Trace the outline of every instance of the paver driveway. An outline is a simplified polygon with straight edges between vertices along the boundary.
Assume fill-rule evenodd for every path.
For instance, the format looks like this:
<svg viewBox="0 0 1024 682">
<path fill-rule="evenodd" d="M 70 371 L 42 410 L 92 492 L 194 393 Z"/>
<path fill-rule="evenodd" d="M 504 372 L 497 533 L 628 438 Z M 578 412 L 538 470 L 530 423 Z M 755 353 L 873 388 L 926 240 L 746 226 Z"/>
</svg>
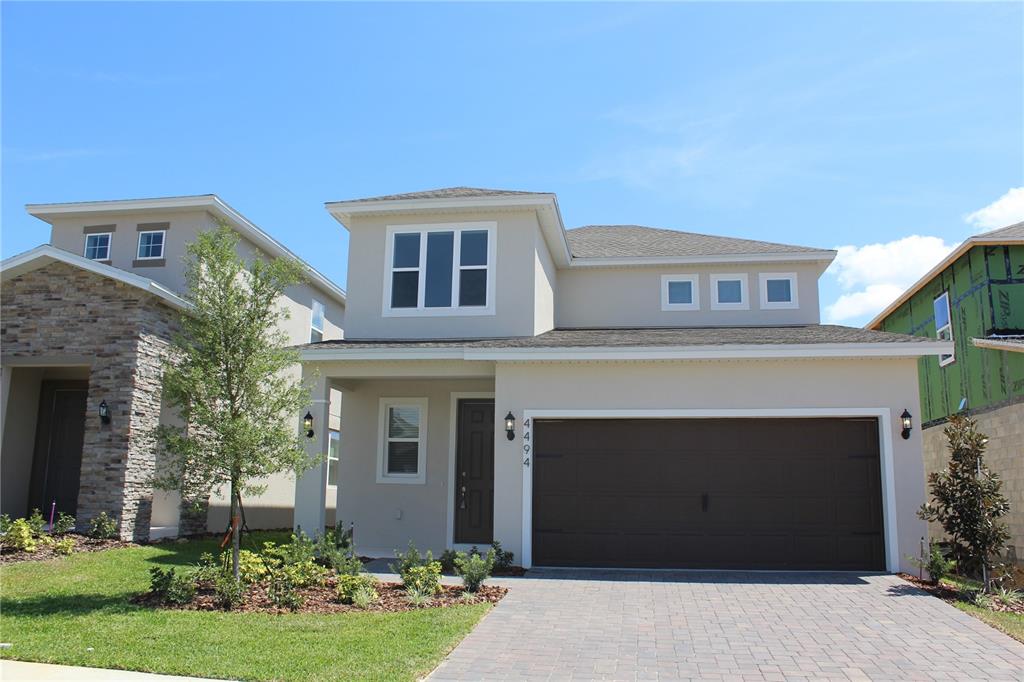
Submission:
<svg viewBox="0 0 1024 682">
<path fill-rule="evenodd" d="M 853 679 L 904 680 L 948 679 L 1024 680 L 1024 645 L 891 575 L 742 573 L 726 572 L 636 572 L 533 570 L 526 578 L 494 581 L 511 587 L 508 595 L 449 656 L 432 675 L 430 680 L 533 679 L 558 680 L 581 679 L 710 679 L 714 680 Z"/>
</svg>

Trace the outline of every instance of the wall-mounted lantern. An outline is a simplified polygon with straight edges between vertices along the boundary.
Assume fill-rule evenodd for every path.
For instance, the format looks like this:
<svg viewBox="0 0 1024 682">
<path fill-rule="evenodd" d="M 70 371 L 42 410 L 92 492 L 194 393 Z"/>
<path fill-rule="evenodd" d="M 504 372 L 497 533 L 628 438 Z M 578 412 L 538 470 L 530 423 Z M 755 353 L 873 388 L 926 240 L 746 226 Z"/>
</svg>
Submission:
<svg viewBox="0 0 1024 682">
<path fill-rule="evenodd" d="M 514 430 L 515 424 L 515 418 L 511 411 L 509 411 L 505 418 L 505 429 L 508 441 L 514 440 L 515 434 Z"/>
<path fill-rule="evenodd" d="M 901 435 L 904 440 L 909 439 L 912 428 L 912 416 L 906 408 L 902 413 L 901 418 L 902 428 Z"/>
<path fill-rule="evenodd" d="M 109 408 L 105 400 L 102 400 L 98 407 L 98 413 L 102 424 L 108 424 L 111 422 L 111 418 Z"/>
<path fill-rule="evenodd" d="M 307 411 L 307 412 L 303 419 L 303 426 L 306 431 L 306 437 L 310 439 L 314 437 L 314 433 L 313 426 L 314 421 L 313 417 L 311 413 Z"/>
</svg>

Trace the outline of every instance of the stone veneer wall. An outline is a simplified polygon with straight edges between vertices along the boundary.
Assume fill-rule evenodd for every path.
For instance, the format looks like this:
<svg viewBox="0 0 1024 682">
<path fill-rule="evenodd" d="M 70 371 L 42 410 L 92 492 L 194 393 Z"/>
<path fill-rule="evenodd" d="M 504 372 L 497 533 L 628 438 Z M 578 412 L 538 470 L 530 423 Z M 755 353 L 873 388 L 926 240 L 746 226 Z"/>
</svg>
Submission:
<svg viewBox="0 0 1024 682">
<path fill-rule="evenodd" d="M 990 469 L 999 474 L 1004 482 L 1003 491 L 1011 505 L 1011 512 L 1005 519 L 1010 531 L 1009 556 L 1019 563 L 1024 562 L 1024 398 L 1018 402 L 995 409 L 971 415 L 978 422 L 978 429 L 990 438 L 985 454 L 985 460 Z M 923 430 L 923 439 L 925 474 L 945 468 L 949 460 L 948 443 L 943 433 L 944 423 Z M 929 532 L 933 538 L 943 537 L 944 533 L 938 524 L 929 524 Z"/>
<path fill-rule="evenodd" d="M 121 539 L 148 540 L 153 490 L 147 483 L 156 462 L 151 430 L 159 424 L 161 400 L 161 362 L 176 324 L 177 312 L 157 297 L 129 285 L 62 263 L 56 262 L 6 281 L 0 294 L 0 316 L 2 320 L 2 362 L 6 364 L 30 358 L 45 366 L 47 357 L 85 356 L 91 361 L 77 518 L 80 530 L 86 528 L 89 520 L 102 511 L 117 514 Z M 98 404 L 105 399 L 111 411 L 111 424 L 102 425 L 98 415 Z"/>
</svg>

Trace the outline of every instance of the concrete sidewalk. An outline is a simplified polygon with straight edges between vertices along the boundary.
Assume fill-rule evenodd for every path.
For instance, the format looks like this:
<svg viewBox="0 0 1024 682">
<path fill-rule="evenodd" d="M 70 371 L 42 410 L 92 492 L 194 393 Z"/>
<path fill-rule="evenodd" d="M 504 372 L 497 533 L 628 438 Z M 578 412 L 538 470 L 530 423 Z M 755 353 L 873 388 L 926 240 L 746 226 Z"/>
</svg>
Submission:
<svg viewBox="0 0 1024 682">
<path fill-rule="evenodd" d="M 0 660 L 0 681 L 5 682 L 41 681 L 48 682 L 62 682 L 66 681 L 87 682 L 185 682 L 199 680 L 204 678 L 185 677 L 139 672 L 47 664 L 6 660 Z"/>
</svg>

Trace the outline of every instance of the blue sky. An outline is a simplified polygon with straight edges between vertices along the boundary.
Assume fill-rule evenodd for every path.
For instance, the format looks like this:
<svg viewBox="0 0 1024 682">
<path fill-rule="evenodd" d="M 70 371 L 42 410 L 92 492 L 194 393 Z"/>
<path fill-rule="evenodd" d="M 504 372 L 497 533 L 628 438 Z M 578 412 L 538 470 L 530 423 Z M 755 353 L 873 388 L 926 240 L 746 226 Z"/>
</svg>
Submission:
<svg viewBox="0 0 1024 682">
<path fill-rule="evenodd" d="M 5 258 L 48 240 L 47 226 L 23 213 L 24 203 L 129 198 L 214 192 L 343 286 L 347 244 L 344 232 L 322 208 L 324 201 L 456 185 L 556 191 L 567 224 L 632 223 L 824 247 L 847 247 L 821 282 L 824 318 L 858 325 L 971 232 L 1023 217 L 1024 165 L 1024 5 L 1007 4 L 513 4 L 53 4 L 5 2 L 2 7 L 2 253 Z"/>
</svg>

